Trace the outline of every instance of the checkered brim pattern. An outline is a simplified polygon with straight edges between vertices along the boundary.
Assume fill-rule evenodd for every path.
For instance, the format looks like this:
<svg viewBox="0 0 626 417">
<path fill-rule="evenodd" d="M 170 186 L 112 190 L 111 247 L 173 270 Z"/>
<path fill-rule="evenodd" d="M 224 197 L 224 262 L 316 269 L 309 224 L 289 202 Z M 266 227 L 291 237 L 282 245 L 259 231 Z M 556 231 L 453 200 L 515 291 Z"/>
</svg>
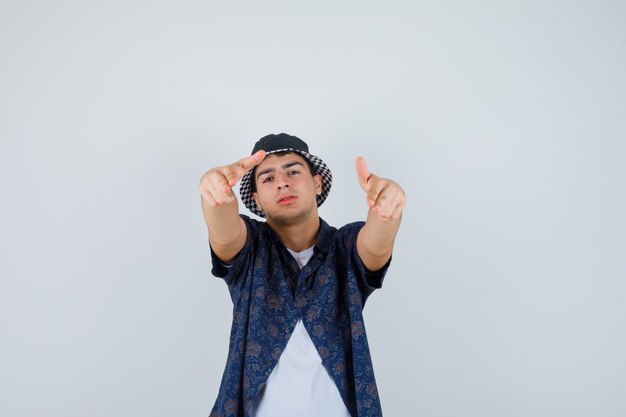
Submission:
<svg viewBox="0 0 626 417">
<path fill-rule="evenodd" d="M 318 208 L 326 199 L 332 186 L 332 173 L 328 167 L 320 158 L 303 151 L 291 148 L 286 148 L 284 149 L 279 149 L 268 152 L 267 154 L 288 151 L 298 153 L 311 162 L 315 169 L 316 173 L 320 174 L 322 178 L 322 191 L 320 195 L 317 195 L 317 202 Z M 261 217 L 265 218 L 265 213 L 260 209 L 258 207 L 252 196 L 252 174 L 253 170 L 249 170 L 242 178 L 240 184 L 240 194 L 243 204 L 253 213 Z"/>
</svg>

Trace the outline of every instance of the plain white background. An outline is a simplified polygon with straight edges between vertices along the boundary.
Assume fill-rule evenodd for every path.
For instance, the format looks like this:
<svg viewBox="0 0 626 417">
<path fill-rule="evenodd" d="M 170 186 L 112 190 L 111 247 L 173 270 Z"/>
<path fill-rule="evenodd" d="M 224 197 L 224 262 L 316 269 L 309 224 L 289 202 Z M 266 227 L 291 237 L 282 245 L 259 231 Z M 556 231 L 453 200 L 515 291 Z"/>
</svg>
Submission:
<svg viewBox="0 0 626 417">
<path fill-rule="evenodd" d="M 392 264 L 383 288 L 371 297 L 364 313 L 385 416 L 569 416 L 626 416 L 626 232 L 624 179 L 626 175 L 626 5 L 620 1 L 249 2 L 175 1 L 1 1 L 0 6 L 0 415 L 8 417 L 207 416 L 214 402 L 227 354 L 231 304 L 224 282 L 211 277 L 206 233 L 197 185 L 204 171 L 248 155 L 255 140 L 268 133 L 287 132 L 302 137 L 332 168 L 336 181 L 320 215 L 335 226 L 364 218 L 367 209 L 353 169 L 355 156 L 364 155 L 372 172 L 397 180 L 406 190 L 408 201 Z"/>
</svg>

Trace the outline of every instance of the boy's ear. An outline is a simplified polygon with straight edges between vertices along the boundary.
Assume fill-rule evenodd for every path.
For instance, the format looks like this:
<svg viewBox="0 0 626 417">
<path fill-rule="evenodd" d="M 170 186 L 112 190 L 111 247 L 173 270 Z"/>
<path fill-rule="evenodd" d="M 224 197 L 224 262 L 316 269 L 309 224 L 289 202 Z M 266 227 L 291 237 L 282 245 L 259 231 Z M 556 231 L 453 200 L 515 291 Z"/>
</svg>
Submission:
<svg viewBox="0 0 626 417">
<path fill-rule="evenodd" d="M 314 178 L 316 189 L 316 193 L 317 195 L 321 195 L 322 191 L 322 178 L 320 174 L 316 174 L 313 178 Z"/>
</svg>

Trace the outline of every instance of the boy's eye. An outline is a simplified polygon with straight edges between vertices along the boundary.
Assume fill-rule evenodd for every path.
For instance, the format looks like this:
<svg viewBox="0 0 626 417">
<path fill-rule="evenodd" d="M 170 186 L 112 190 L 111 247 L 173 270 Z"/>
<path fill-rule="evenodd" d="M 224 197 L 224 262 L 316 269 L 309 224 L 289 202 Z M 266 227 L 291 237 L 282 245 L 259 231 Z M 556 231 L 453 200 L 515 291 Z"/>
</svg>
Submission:
<svg viewBox="0 0 626 417">
<path fill-rule="evenodd" d="M 289 175 L 295 175 L 299 174 L 299 171 L 295 170 L 291 170 L 293 171 L 289 171 Z"/>
<path fill-rule="evenodd" d="M 261 182 L 266 183 L 272 180 L 274 178 L 271 176 L 267 177 Z"/>
</svg>

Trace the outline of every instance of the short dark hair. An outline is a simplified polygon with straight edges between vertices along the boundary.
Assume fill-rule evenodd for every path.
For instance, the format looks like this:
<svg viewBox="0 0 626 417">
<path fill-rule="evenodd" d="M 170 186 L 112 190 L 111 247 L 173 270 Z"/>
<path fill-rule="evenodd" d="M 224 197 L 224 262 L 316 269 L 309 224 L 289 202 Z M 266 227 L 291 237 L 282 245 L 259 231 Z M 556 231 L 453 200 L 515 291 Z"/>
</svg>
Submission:
<svg viewBox="0 0 626 417">
<path fill-rule="evenodd" d="M 289 151 L 281 151 L 277 152 L 271 153 L 271 155 L 276 155 L 280 157 L 290 154 L 294 154 L 299 156 L 303 158 L 306 162 L 309 170 L 312 176 L 315 176 L 317 173 L 312 163 L 308 159 L 297 152 Z M 257 167 L 253 168 L 251 186 L 251 192 L 256 192 L 257 190 L 256 184 L 256 180 L 255 173 Z"/>
</svg>

